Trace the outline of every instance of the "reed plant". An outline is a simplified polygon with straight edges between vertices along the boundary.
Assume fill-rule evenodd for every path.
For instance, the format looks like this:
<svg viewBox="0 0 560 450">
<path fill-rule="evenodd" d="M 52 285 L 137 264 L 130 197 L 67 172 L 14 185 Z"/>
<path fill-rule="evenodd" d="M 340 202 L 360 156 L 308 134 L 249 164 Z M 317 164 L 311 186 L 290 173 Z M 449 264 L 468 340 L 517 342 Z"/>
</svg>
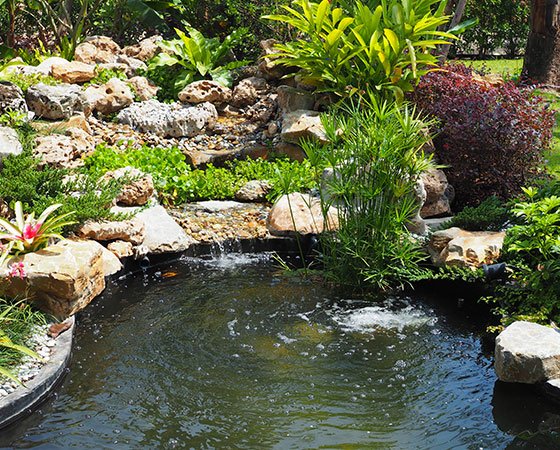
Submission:
<svg viewBox="0 0 560 450">
<path fill-rule="evenodd" d="M 337 231 L 323 233 L 321 237 L 322 257 L 327 277 L 336 284 L 357 291 L 376 289 L 384 291 L 422 277 L 424 271 L 419 264 L 426 257 L 420 245 L 407 230 L 407 226 L 418 210 L 419 206 L 414 192 L 421 173 L 433 166 L 431 156 L 425 154 L 422 149 L 430 137 L 426 130 L 429 125 L 411 105 L 399 106 L 393 102 L 376 100 L 375 96 L 371 95 L 367 98 L 340 106 L 329 114 L 323 115 L 323 122 L 330 143 L 325 146 L 308 140 L 302 144 L 312 164 L 318 171 L 330 166 L 329 176 L 323 176 L 321 192 L 322 209 L 325 216 L 331 207 L 337 207 L 339 227 Z"/>
</svg>

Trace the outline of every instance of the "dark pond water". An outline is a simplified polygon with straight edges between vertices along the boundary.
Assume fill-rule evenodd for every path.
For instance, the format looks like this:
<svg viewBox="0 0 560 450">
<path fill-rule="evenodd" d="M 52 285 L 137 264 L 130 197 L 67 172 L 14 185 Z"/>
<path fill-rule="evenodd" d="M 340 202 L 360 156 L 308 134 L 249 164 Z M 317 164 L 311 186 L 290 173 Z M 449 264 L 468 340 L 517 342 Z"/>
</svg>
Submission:
<svg viewBox="0 0 560 450">
<path fill-rule="evenodd" d="M 249 448 L 432 449 L 559 448 L 554 431 L 560 421 L 560 410 L 528 391 L 496 383 L 491 361 L 480 340 L 484 324 L 473 319 L 468 309 L 458 307 L 457 299 L 443 293 L 395 299 L 379 305 L 338 297 L 317 282 L 282 276 L 264 256 L 232 255 L 211 261 L 185 260 L 154 273 L 140 274 L 110 286 L 105 295 L 80 316 L 72 367 L 58 393 L 31 416 L 0 432 L 0 448 L 82 449 Z"/>
</svg>

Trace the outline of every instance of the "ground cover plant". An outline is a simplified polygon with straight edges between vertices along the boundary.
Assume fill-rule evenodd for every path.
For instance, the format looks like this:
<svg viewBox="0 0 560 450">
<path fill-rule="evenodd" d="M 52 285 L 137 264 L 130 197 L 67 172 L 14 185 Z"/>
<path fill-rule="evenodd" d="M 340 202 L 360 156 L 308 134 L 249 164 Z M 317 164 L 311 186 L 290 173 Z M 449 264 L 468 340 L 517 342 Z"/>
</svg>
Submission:
<svg viewBox="0 0 560 450">
<path fill-rule="evenodd" d="M 224 167 L 216 167 L 210 164 L 204 169 L 194 169 L 189 166 L 183 153 L 177 148 L 152 148 L 130 149 L 123 151 L 102 145 L 85 160 L 86 171 L 90 176 L 98 177 L 107 171 L 128 166 L 132 166 L 152 175 L 161 200 L 168 204 L 180 204 L 186 202 L 211 199 L 216 200 L 233 199 L 237 191 L 247 182 L 253 180 L 267 180 L 273 186 L 267 198 L 273 202 L 281 193 L 280 180 L 289 176 L 294 190 L 308 190 L 317 186 L 309 161 L 298 162 L 282 158 L 277 158 L 270 160 L 257 159 L 237 160 L 226 163 Z"/>
<path fill-rule="evenodd" d="M 452 219 L 443 224 L 443 228 L 458 227 L 470 231 L 501 231 L 512 217 L 511 211 L 508 205 L 502 200 L 495 196 L 491 196 L 483 200 L 477 207 L 466 207 L 455 215 Z"/>
</svg>

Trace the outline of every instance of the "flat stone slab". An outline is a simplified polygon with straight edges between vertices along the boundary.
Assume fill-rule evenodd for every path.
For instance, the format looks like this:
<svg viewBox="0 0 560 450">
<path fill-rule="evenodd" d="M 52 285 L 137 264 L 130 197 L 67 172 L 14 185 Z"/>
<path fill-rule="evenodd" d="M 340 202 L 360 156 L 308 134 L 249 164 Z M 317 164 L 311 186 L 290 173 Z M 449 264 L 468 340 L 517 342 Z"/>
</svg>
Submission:
<svg viewBox="0 0 560 450">
<path fill-rule="evenodd" d="M 28 414 L 44 400 L 45 400 L 65 374 L 65 370 L 70 362 L 74 329 L 75 323 L 74 316 L 66 320 L 71 321 L 71 327 L 56 338 L 54 347 L 49 360 L 41 370 L 34 378 L 27 382 L 25 387 L 20 386 L 14 392 L 4 397 L 0 398 L 0 429 L 12 423 L 23 416 Z"/>
<path fill-rule="evenodd" d="M 495 353 L 495 371 L 500 381 L 533 384 L 555 379 L 560 378 L 560 333 L 554 329 L 530 322 L 518 321 L 510 325 L 496 338 Z"/>
</svg>

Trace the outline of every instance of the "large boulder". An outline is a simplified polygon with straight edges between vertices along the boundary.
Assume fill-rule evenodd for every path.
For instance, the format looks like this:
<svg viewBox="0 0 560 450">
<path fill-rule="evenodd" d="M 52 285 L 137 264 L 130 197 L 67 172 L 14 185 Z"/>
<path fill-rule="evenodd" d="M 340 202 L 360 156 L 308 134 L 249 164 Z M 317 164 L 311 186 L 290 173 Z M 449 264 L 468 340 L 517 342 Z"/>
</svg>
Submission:
<svg viewBox="0 0 560 450">
<path fill-rule="evenodd" d="M 431 169 L 422 174 L 421 178 L 426 191 L 426 199 L 420 213 L 421 217 L 427 218 L 451 215 L 451 204 L 454 198 L 455 194 L 453 187 L 449 184 L 445 173 L 439 169 Z"/>
<path fill-rule="evenodd" d="M 557 330 L 537 324 L 523 321 L 517 321 L 510 325 L 496 338 L 495 351 L 495 371 L 500 381 L 532 384 L 560 378 L 560 334 Z"/>
<path fill-rule="evenodd" d="M 8 127 L 0 126 L 0 167 L 3 159 L 11 155 L 20 155 L 23 151 L 23 147 L 19 139 L 18 133 L 13 129 Z"/>
<path fill-rule="evenodd" d="M 299 144 L 302 139 L 307 138 L 323 143 L 329 142 L 328 141 L 325 130 L 322 124 L 319 111 L 297 110 L 283 115 L 283 123 L 281 135 L 283 141 L 288 143 Z"/>
<path fill-rule="evenodd" d="M 71 84 L 88 82 L 96 76 L 95 66 L 77 61 L 73 61 L 71 62 L 57 63 L 52 65 L 51 73 L 54 78 L 63 82 Z"/>
<path fill-rule="evenodd" d="M 89 102 L 94 110 L 106 115 L 119 111 L 132 104 L 134 100 L 134 96 L 128 84 L 117 78 L 111 78 L 108 82 L 100 86 L 90 86 L 85 90 L 85 94 Z"/>
<path fill-rule="evenodd" d="M 23 92 L 17 85 L 7 81 L 0 81 L 0 115 L 8 111 L 16 111 L 25 114 L 29 113 Z"/>
<path fill-rule="evenodd" d="M 92 241 L 80 241 L 64 240 L 41 251 L 27 254 L 12 259 L 8 263 L 22 262 L 25 268 L 26 276 L 22 279 L 16 277 L 9 279 L 4 278 L 1 283 L 6 295 L 14 297 L 24 295 L 41 308 L 59 318 L 69 317 L 82 309 L 105 289 L 105 276 L 103 261 L 103 250 L 99 243 Z"/>
<path fill-rule="evenodd" d="M 41 83 L 30 87 L 27 92 L 26 98 L 29 109 L 41 118 L 54 120 L 67 119 L 79 112 L 81 112 L 87 115 L 91 112 L 91 107 L 80 86 L 69 84 L 61 84 L 52 86 Z"/>
<path fill-rule="evenodd" d="M 293 112 L 299 110 L 312 110 L 315 103 L 314 95 L 308 91 L 285 85 L 282 85 L 277 87 L 278 101 L 278 105 L 283 114 L 284 113 Z"/>
<path fill-rule="evenodd" d="M 494 262 L 499 258 L 505 236 L 505 232 L 471 232 L 462 230 L 456 227 L 434 232 L 431 237 L 428 248 L 433 263 L 437 266 L 479 267 L 485 264 L 490 264 Z"/>
<path fill-rule="evenodd" d="M 117 203 L 127 206 L 141 206 L 145 205 L 154 193 L 154 187 L 152 175 L 144 173 L 138 169 L 129 166 L 127 167 L 108 172 L 102 177 L 106 180 L 110 180 L 112 179 L 119 180 L 124 178 L 129 180 L 122 188 L 120 193 L 116 199 Z"/>
<path fill-rule="evenodd" d="M 287 236 L 313 234 L 318 234 L 328 230 L 336 230 L 338 227 L 338 214 L 335 208 L 331 207 L 328 213 L 326 222 L 322 211 L 320 199 L 311 196 L 307 194 L 293 193 L 279 198 L 270 211 L 267 221 L 267 229 L 272 235 L 283 236 Z"/>
<path fill-rule="evenodd" d="M 257 77 L 250 77 L 240 81 L 233 91 L 233 95 L 231 100 L 231 104 L 240 108 L 253 105 L 264 95 L 268 94 L 269 86 L 265 79 Z"/>
<path fill-rule="evenodd" d="M 144 241 L 145 235 L 145 222 L 135 217 L 131 219 L 119 221 L 89 221 L 82 225 L 76 231 L 76 235 L 82 238 L 91 239 L 98 241 L 113 241 L 118 240 L 130 243 L 134 245 L 139 245 Z"/>
<path fill-rule="evenodd" d="M 129 125 L 136 130 L 145 133 L 151 133 L 163 137 L 191 137 L 203 133 L 206 128 L 211 128 L 214 124 L 218 116 L 216 109 L 211 103 L 205 103 L 195 106 L 189 106 L 177 104 L 168 104 L 162 103 L 156 100 L 149 100 L 149 101 L 134 103 L 120 112 L 117 117 L 118 122 Z"/>
<path fill-rule="evenodd" d="M 77 61 L 88 64 L 109 63 L 116 62 L 117 58 L 117 55 L 121 53 L 121 47 L 110 38 L 105 36 L 93 36 L 86 39 L 76 47 L 74 58 Z"/>
<path fill-rule="evenodd" d="M 184 89 L 179 92 L 178 97 L 181 102 L 186 103 L 192 103 L 196 104 L 200 103 L 209 102 L 215 104 L 221 104 L 229 102 L 232 97 L 232 90 L 214 81 L 208 80 L 201 80 L 188 84 Z"/>
<path fill-rule="evenodd" d="M 65 168 L 74 168 L 83 165 L 83 161 L 80 157 L 84 154 L 94 151 L 94 141 L 88 133 L 79 128 L 68 128 L 64 135 L 60 134 L 54 134 L 36 137 L 36 144 L 33 150 L 33 154 L 41 160 L 43 164 L 47 164 L 51 166 Z"/>
<path fill-rule="evenodd" d="M 128 82 L 135 94 L 138 100 L 142 101 L 146 101 L 152 99 L 156 97 L 159 89 L 156 85 L 152 83 L 146 78 L 142 76 L 136 76 L 129 79 Z"/>
</svg>

